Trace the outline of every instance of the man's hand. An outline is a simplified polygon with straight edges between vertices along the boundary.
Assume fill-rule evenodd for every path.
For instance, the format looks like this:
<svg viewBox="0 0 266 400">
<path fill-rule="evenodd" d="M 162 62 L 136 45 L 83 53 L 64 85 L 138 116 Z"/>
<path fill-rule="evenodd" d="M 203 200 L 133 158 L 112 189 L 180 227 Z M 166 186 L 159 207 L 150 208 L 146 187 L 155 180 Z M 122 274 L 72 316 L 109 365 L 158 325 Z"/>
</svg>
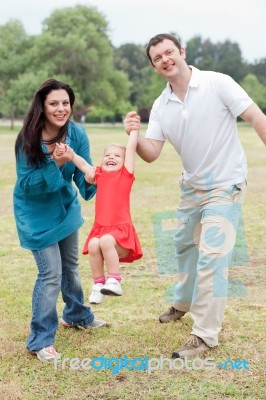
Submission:
<svg viewBox="0 0 266 400">
<path fill-rule="evenodd" d="M 140 116 L 134 111 L 130 111 L 125 117 L 123 123 L 124 121 L 124 127 L 126 131 L 127 135 L 128 133 L 129 135 L 132 130 L 139 131 L 140 127 Z"/>
</svg>

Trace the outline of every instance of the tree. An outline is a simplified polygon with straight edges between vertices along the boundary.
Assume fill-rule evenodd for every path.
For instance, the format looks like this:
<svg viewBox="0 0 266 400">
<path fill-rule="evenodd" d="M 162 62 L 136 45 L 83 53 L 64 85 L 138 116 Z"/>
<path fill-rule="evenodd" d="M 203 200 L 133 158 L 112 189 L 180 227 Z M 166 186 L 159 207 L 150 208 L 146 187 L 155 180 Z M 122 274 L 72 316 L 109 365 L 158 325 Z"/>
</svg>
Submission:
<svg viewBox="0 0 266 400">
<path fill-rule="evenodd" d="M 27 48 L 28 37 L 20 21 L 15 20 L 11 20 L 11 21 L 1 26 L 0 27 L 0 57 L 1 61 L 0 66 L 0 80 L 4 88 L 8 88 L 9 80 L 16 78 L 25 66 L 26 64 L 24 53 Z"/>
<path fill-rule="evenodd" d="M 139 92 L 137 86 L 135 91 L 138 91 L 137 102 L 138 110 L 141 117 L 142 121 L 148 121 L 151 108 L 155 99 L 159 96 L 166 85 L 165 79 L 159 75 L 155 73 L 151 67 L 142 70 L 143 73 L 142 78 L 139 82 Z M 144 84 L 145 81 L 145 86 Z"/>
<path fill-rule="evenodd" d="M 141 45 L 133 44 L 134 43 L 129 43 L 121 46 L 115 49 L 115 55 L 114 59 L 115 65 L 119 70 L 122 70 L 127 73 L 128 76 L 131 82 L 139 75 L 139 71 L 144 68 L 148 66 L 148 60 L 146 54 L 145 48 Z"/>
<path fill-rule="evenodd" d="M 243 80 L 241 83 L 241 85 L 254 101 L 254 102 L 258 104 L 258 106 L 264 110 L 266 110 L 266 86 L 261 84 L 256 76 L 252 74 L 248 74 Z"/>
<path fill-rule="evenodd" d="M 227 40 L 224 42 L 213 43 L 207 38 L 204 42 L 200 36 L 196 36 L 188 41 L 186 46 L 187 62 L 202 70 L 212 70 L 230 75 L 232 78 L 238 82 L 248 73 L 248 66 L 243 62 L 240 48 L 238 44 Z"/>
<path fill-rule="evenodd" d="M 252 74 L 256 75 L 259 81 L 264 85 L 266 85 L 266 58 L 263 59 L 250 66 L 251 72 Z"/>
<path fill-rule="evenodd" d="M 129 83 L 125 74 L 121 74 L 116 71 L 114 67 L 113 56 L 113 50 L 108 37 L 108 24 L 102 15 L 93 7 L 79 5 L 75 7 L 59 9 L 51 14 L 51 16 L 44 21 L 44 29 L 42 34 L 35 38 L 35 42 L 30 57 L 32 61 L 32 67 L 35 71 L 39 66 L 45 67 L 51 76 L 66 76 L 68 81 L 72 81 L 75 89 L 79 94 L 81 102 L 79 106 L 82 113 L 93 104 L 97 106 L 106 103 L 107 106 L 121 94 L 118 89 L 122 86 L 128 89 L 123 92 L 123 96 L 128 97 L 129 91 Z M 112 82 L 122 80 L 120 87 Z"/>
<path fill-rule="evenodd" d="M 95 7 L 79 6 L 60 9 L 52 13 L 43 23 L 43 32 L 39 35 L 28 37 L 19 21 L 0 28 L 0 56 L 3 61 L 0 66 L 0 86 L 5 94 L 5 104 L 1 109 L 8 114 L 14 115 L 25 114 L 25 107 L 29 102 L 33 93 L 42 81 L 52 77 L 69 83 L 74 89 L 76 96 L 75 117 L 79 118 L 88 112 L 92 105 L 108 108 L 113 108 L 115 114 L 129 98 L 130 83 L 126 74 L 116 70 L 114 66 L 113 49 L 108 37 L 108 24 L 104 17 Z M 30 95 L 25 82 L 29 83 L 28 87 L 33 91 Z M 21 90 L 18 95 L 19 101 L 16 100 L 16 90 Z"/>
<path fill-rule="evenodd" d="M 27 66 L 27 60 L 25 56 L 26 51 L 29 45 L 29 39 L 21 23 L 16 20 L 11 20 L 11 21 L 1 26 L 0 27 L 0 57 L 1 61 L 0 66 L 0 83 L 1 93 L 0 102 L 1 114 L 10 116 L 11 120 L 11 125 L 13 128 L 13 121 L 15 117 L 15 113 L 17 108 L 14 103 L 16 95 L 15 93 L 7 97 L 7 93 L 10 89 L 10 83 L 18 78 L 20 74 Z"/>
<path fill-rule="evenodd" d="M 23 115 L 29 107 L 30 100 L 35 92 L 37 88 L 44 79 L 44 75 L 42 72 L 34 73 L 30 72 L 19 76 L 18 78 L 13 80 L 11 79 L 9 83 L 9 87 L 6 91 L 5 96 L 0 103 L 1 108 L 3 113 L 10 116 L 11 120 L 11 128 L 13 128 L 15 116 L 18 115 Z"/>
<path fill-rule="evenodd" d="M 23 115 L 26 111 L 34 92 L 43 81 L 49 78 L 54 78 L 67 82 L 73 87 L 76 97 L 74 116 L 78 120 L 82 115 L 90 113 L 97 119 L 121 120 L 122 116 L 130 109 L 135 109 L 141 114 L 142 120 L 147 120 L 154 100 L 158 97 L 165 86 L 165 80 L 153 71 L 147 58 L 145 46 L 129 43 L 114 49 L 108 37 L 109 31 L 108 23 L 104 16 L 94 7 L 80 5 L 73 7 L 68 7 L 54 11 L 43 23 L 43 29 L 41 35 L 31 36 L 27 35 L 20 21 L 13 20 L 0 27 L 0 105 L 1 115 L 14 117 Z M 263 88 L 266 83 L 265 73 L 266 59 L 248 65 L 243 62 L 239 45 L 228 40 L 214 44 L 208 39 L 202 40 L 201 36 L 195 36 L 187 42 L 187 62 L 201 69 L 207 69 L 226 73 L 233 77 L 237 82 L 243 82 L 252 91 L 252 97 L 259 100 L 259 105 L 264 104 L 262 96 Z M 247 75 L 253 73 L 252 79 Z M 255 75 L 259 80 L 253 80 Z"/>
<path fill-rule="evenodd" d="M 144 47 L 140 45 L 130 43 L 121 46 L 114 50 L 114 63 L 116 68 L 126 73 L 131 83 L 131 86 L 129 99 L 132 104 L 140 106 L 138 102 L 139 97 L 142 97 L 142 94 L 147 88 L 146 82 L 144 78 L 147 75 L 146 72 L 148 65 L 148 61 Z"/>
</svg>

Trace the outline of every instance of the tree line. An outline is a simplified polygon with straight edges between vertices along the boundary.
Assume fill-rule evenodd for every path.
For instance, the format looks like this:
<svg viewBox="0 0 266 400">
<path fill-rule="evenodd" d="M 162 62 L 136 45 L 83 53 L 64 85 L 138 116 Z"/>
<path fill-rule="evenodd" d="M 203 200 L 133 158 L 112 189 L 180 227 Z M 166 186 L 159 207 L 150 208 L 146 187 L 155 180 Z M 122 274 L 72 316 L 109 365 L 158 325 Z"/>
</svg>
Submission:
<svg viewBox="0 0 266 400">
<path fill-rule="evenodd" d="M 43 21 L 42 32 L 38 35 L 28 35 L 19 20 L 11 20 L 0 27 L 0 116 L 13 120 L 24 115 L 27 110 L 36 88 L 45 80 L 52 77 L 69 83 L 75 91 L 76 99 L 74 118 L 78 120 L 84 116 L 87 122 L 121 121 L 123 115 L 132 108 L 141 114 L 142 120 L 147 120 L 153 102 L 165 86 L 165 80 L 153 72 L 146 55 L 145 45 L 128 43 L 117 48 L 113 46 L 108 35 L 109 25 L 104 15 L 95 7 L 80 5 L 56 10 Z M 185 45 L 187 52 L 187 63 L 201 69 L 217 71 L 228 74 L 238 82 L 261 108 L 266 111 L 266 57 L 253 63 L 248 63 L 244 61 L 238 44 L 227 40 L 225 42 L 213 43 L 208 39 L 204 41 L 199 35 L 187 41 Z"/>
</svg>

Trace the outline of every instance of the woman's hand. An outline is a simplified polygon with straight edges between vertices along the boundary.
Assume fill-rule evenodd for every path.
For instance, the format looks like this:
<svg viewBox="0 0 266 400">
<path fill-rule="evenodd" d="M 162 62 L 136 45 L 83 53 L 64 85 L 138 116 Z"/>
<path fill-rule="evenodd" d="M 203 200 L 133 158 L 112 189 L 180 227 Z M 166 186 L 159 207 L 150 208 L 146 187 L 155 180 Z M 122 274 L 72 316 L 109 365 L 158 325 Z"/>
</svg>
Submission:
<svg viewBox="0 0 266 400">
<path fill-rule="evenodd" d="M 64 164 L 72 160 L 74 156 L 74 152 L 73 149 L 68 146 L 68 145 L 61 143 L 60 144 L 56 143 L 56 146 L 54 151 L 52 155 L 53 159 L 58 165 L 60 167 Z"/>
</svg>

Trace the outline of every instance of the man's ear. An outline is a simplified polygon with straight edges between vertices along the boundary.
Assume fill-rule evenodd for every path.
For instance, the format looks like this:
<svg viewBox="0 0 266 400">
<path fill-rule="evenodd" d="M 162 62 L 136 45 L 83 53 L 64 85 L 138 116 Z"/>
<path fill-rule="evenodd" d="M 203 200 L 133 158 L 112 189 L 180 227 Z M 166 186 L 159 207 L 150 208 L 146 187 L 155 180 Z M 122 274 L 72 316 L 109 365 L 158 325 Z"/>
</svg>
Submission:
<svg viewBox="0 0 266 400">
<path fill-rule="evenodd" d="M 180 51 L 180 55 L 185 59 L 186 59 L 186 49 L 182 47 L 181 47 Z"/>
</svg>

